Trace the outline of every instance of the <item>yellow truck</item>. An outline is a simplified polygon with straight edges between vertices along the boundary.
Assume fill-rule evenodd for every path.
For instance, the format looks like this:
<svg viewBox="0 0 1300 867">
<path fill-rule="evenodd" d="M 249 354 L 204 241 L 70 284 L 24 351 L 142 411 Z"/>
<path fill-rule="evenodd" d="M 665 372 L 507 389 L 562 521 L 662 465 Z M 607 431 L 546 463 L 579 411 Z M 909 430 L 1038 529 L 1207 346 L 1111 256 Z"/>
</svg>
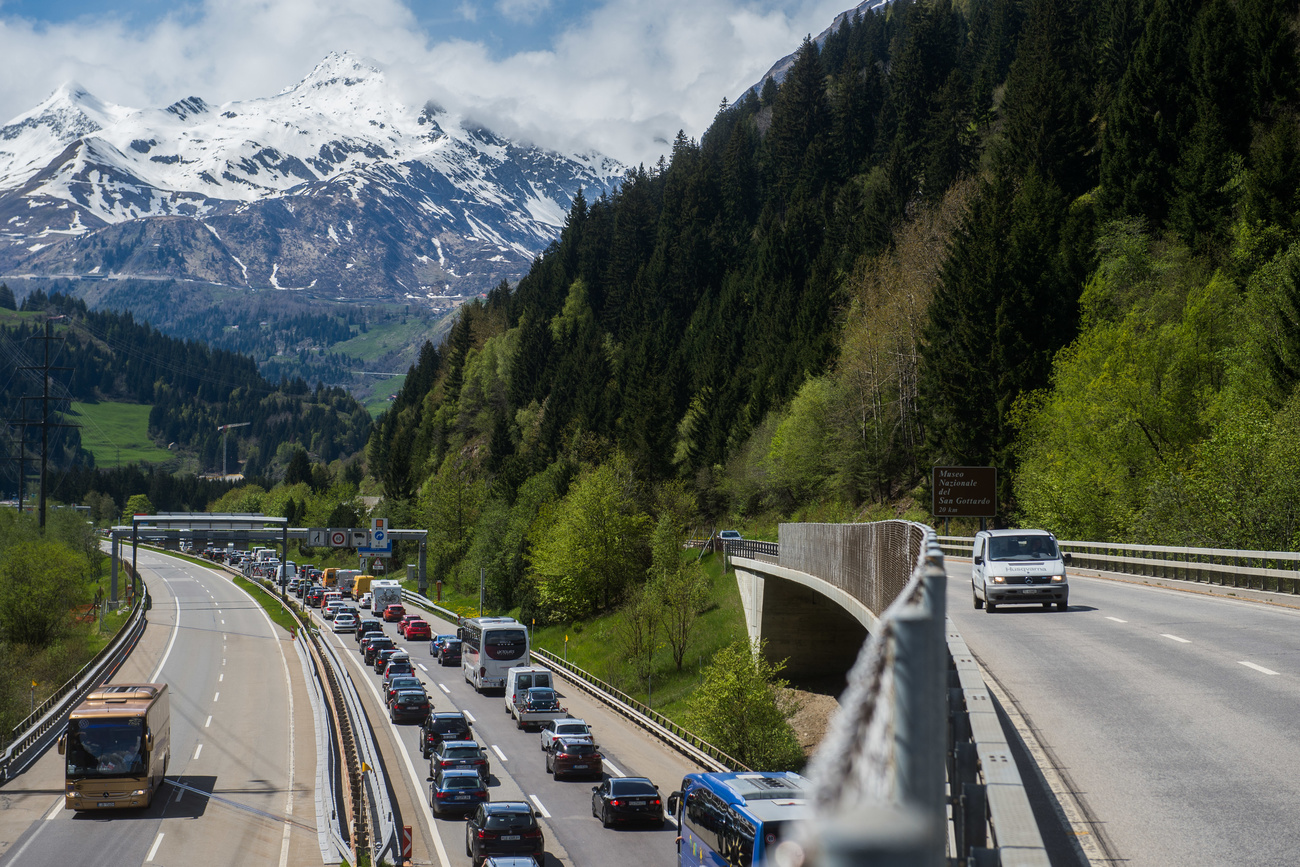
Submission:
<svg viewBox="0 0 1300 867">
<path fill-rule="evenodd" d="M 372 582 L 375 576 L 369 575 L 358 575 L 355 579 L 351 591 L 352 599 L 360 599 L 361 596 L 370 591 Z"/>
<path fill-rule="evenodd" d="M 322 570 L 322 582 L 324 587 L 328 588 L 332 588 L 336 586 L 339 569 L 335 567 L 329 567 Z"/>
</svg>

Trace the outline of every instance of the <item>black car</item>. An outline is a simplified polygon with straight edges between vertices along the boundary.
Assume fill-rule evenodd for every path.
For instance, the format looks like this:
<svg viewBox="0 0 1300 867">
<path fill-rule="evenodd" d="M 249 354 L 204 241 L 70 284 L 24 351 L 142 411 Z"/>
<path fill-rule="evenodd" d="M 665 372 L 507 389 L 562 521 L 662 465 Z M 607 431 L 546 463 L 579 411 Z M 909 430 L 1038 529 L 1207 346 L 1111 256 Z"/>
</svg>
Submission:
<svg viewBox="0 0 1300 867">
<path fill-rule="evenodd" d="M 553 740 L 546 751 L 546 770 L 557 780 L 564 776 L 582 776 L 599 779 L 603 778 L 603 757 L 598 748 L 589 738 L 577 738 L 561 737 Z"/>
<path fill-rule="evenodd" d="M 438 774 L 451 769 L 464 769 L 476 771 L 486 783 L 490 778 L 490 768 L 485 749 L 472 740 L 444 740 L 431 750 L 430 760 L 430 775 L 434 777 Z"/>
<path fill-rule="evenodd" d="M 431 710 L 431 704 L 428 696 L 422 688 L 418 690 L 402 690 L 395 695 L 390 705 L 390 718 L 393 723 L 406 722 L 422 722 L 429 714 Z"/>
<path fill-rule="evenodd" d="M 371 618 L 358 619 L 355 637 L 358 644 L 366 634 L 371 633 L 384 634 L 383 623 L 379 620 Z"/>
<path fill-rule="evenodd" d="M 396 646 L 392 638 L 385 636 L 378 636 L 363 644 L 364 650 L 364 659 L 366 664 L 370 665 L 374 663 L 376 657 L 380 650 L 396 651 Z"/>
<path fill-rule="evenodd" d="M 489 855 L 532 855 L 539 864 L 544 860 L 544 837 L 532 807 L 526 801 L 485 803 L 479 806 L 466 823 L 466 854 L 470 856 L 474 867 L 480 867 Z"/>
<path fill-rule="evenodd" d="M 429 758 L 434 748 L 444 740 L 456 741 L 473 740 L 470 722 L 461 712 L 437 712 L 430 715 L 422 724 L 422 754 L 425 759 Z"/>
<path fill-rule="evenodd" d="M 475 809 L 481 804 L 489 800 L 489 794 L 486 786 L 478 774 L 470 770 L 453 769 L 440 774 L 430 784 L 430 807 L 435 816 L 453 812 L 464 813 Z"/>
<path fill-rule="evenodd" d="M 436 656 L 442 666 L 453 665 L 460 665 L 462 660 L 462 642 L 458 639 L 453 638 L 444 642 Z"/>
<path fill-rule="evenodd" d="M 601 820 L 603 826 L 607 828 L 616 823 L 641 822 L 663 827 L 665 820 L 661 797 L 657 787 L 648 778 L 640 777 L 608 778 L 601 785 L 592 787 L 592 814 Z"/>
</svg>

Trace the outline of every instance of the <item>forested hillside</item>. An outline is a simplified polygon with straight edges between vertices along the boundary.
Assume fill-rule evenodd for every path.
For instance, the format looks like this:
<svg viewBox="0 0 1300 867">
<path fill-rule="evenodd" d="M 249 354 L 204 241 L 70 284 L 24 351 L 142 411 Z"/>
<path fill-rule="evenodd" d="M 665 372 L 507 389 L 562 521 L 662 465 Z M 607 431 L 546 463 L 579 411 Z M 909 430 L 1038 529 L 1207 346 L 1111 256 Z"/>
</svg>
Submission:
<svg viewBox="0 0 1300 867">
<path fill-rule="evenodd" d="M 221 471 L 223 442 L 217 425 L 249 421 L 231 440 L 230 472 L 241 470 L 248 476 L 280 476 L 297 445 L 322 464 L 353 456 L 363 449 L 371 426 L 368 412 L 341 388 L 309 388 L 299 379 L 275 385 L 264 380 L 251 358 L 162 335 L 127 314 L 89 311 L 80 299 L 35 292 L 23 301 L 21 313 L 6 319 L 0 335 L 6 359 L 16 368 L 0 389 L 6 420 L 40 419 L 40 406 L 29 399 L 41 394 L 41 373 L 29 370 L 20 376 L 17 368 L 43 364 L 45 321 L 54 315 L 50 353 L 53 409 L 65 409 L 64 398 L 88 403 L 119 402 L 150 405 L 149 436 L 178 455 L 195 455 L 200 472 Z M 74 428 L 50 429 L 52 474 L 60 480 L 54 496 L 77 502 L 89 489 L 114 494 L 120 508 L 129 494 L 181 490 L 176 484 L 147 482 L 139 469 L 103 484 L 81 471 L 93 465 Z M 18 424 L 9 423 L 8 457 L 16 457 Z M 16 490 L 16 461 L 5 464 L 6 489 Z M 36 454 L 37 435 L 28 430 L 29 453 Z M 191 503 L 196 492 L 189 492 L 183 500 Z M 24 416 L 21 398 L 29 398 Z M 199 495 L 198 509 L 208 501 Z"/>
<path fill-rule="evenodd" d="M 575 203 L 562 236 L 514 289 L 504 285 L 465 311 L 443 347 L 428 347 L 369 441 L 370 471 L 383 482 L 392 515 L 430 528 L 437 570 L 468 581 L 485 568 L 497 604 L 523 603 L 542 617 L 573 614 L 572 593 L 538 566 L 563 536 L 575 552 L 601 534 L 603 550 L 578 557 L 587 595 L 603 604 L 644 575 L 655 521 L 820 514 L 850 519 L 875 505 L 926 503 L 925 479 L 932 464 L 991 464 L 1000 468 L 1002 520 L 1043 525 L 1072 536 L 1289 547 L 1300 447 L 1300 291 L 1297 286 L 1300 149 L 1296 0 L 1270 0 L 904 0 L 848 21 L 819 48 L 807 41 L 785 79 L 722 108 L 699 142 L 679 135 L 669 161 L 630 172 L 619 194 Z"/>
</svg>

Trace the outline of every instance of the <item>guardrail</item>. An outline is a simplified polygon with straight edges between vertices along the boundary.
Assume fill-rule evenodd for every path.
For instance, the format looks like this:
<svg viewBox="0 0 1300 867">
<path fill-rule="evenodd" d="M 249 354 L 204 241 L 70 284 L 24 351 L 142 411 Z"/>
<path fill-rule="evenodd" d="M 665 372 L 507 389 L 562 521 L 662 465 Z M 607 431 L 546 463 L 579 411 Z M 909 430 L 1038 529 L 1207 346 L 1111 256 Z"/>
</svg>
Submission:
<svg viewBox="0 0 1300 867">
<path fill-rule="evenodd" d="M 73 677 L 59 688 L 13 729 L 4 752 L 0 757 L 0 786 L 23 771 L 30 760 L 39 756 L 60 733 L 67 715 L 75 705 L 113 673 L 134 646 L 146 624 L 145 607 L 138 598 L 131 611 L 131 616 L 111 642 Z"/>
<path fill-rule="evenodd" d="M 1122 543 L 1058 540 L 1062 550 L 1071 553 L 1071 567 L 1280 593 L 1300 596 L 1300 552 L 1289 552 L 1166 546 Z M 973 546 L 973 537 L 939 537 L 945 551 L 955 556 L 970 557 Z"/>
</svg>

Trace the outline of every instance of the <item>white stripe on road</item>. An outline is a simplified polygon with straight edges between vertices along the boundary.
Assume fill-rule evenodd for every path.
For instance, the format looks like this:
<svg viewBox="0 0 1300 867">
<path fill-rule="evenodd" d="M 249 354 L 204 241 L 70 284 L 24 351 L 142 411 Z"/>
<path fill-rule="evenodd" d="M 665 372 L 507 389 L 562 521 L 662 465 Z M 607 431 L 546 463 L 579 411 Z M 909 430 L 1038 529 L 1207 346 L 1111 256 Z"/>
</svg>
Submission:
<svg viewBox="0 0 1300 867">
<path fill-rule="evenodd" d="M 213 702 L 215 703 L 218 701 L 220 693 L 218 692 L 214 694 L 214 697 Z"/>
<path fill-rule="evenodd" d="M 490 746 L 494 752 L 498 755 L 503 762 L 508 761 L 508 759 L 505 755 L 496 744 Z"/>
<path fill-rule="evenodd" d="M 201 753 L 203 746 L 202 742 L 196 746 L 196 749 L 192 760 L 197 760 Z"/>
<path fill-rule="evenodd" d="M 438 686 L 445 694 L 450 695 L 450 691 L 448 687 L 441 683 L 439 683 Z"/>
<path fill-rule="evenodd" d="M 423 671 L 427 673 L 428 672 L 428 668 L 422 663 L 417 663 L 418 667 Z"/>
<path fill-rule="evenodd" d="M 477 722 L 474 716 L 467 710 L 463 710 L 462 712 L 468 721 L 472 724 Z"/>
<path fill-rule="evenodd" d="M 64 809 L 65 799 L 62 795 L 58 800 L 50 811 L 44 816 L 45 821 L 51 821 Z"/>
<path fill-rule="evenodd" d="M 1129 621 L 1124 620 L 1111 616 L 1107 616 L 1106 619 L 1113 621 L 1117 623 L 1126 623 Z"/>
<path fill-rule="evenodd" d="M 1190 640 L 1182 638 L 1178 636 L 1170 634 L 1163 634 L 1162 632 L 1161 636 L 1172 640 L 1181 643 L 1191 643 Z"/>
<path fill-rule="evenodd" d="M 212 717 L 213 716 L 209 715 L 205 723 L 204 728 L 209 728 L 212 720 Z"/>
<path fill-rule="evenodd" d="M 1280 673 L 1248 661 L 1239 661 L 1239 664 L 1264 674 L 1269 675 L 1277 675 Z"/>
<path fill-rule="evenodd" d="M 551 814 L 546 810 L 539 798 L 535 795 L 529 795 L 530 800 L 534 803 L 541 815 L 545 818 L 551 818 Z"/>
<path fill-rule="evenodd" d="M 616 776 L 623 777 L 627 775 L 620 770 L 609 761 L 606 758 L 603 762 L 603 768 Z"/>
<path fill-rule="evenodd" d="M 160 832 L 156 838 L 146 857 L 146 862 L 152 862 L 164 837 L 164 834 Z"/>
</svg>

